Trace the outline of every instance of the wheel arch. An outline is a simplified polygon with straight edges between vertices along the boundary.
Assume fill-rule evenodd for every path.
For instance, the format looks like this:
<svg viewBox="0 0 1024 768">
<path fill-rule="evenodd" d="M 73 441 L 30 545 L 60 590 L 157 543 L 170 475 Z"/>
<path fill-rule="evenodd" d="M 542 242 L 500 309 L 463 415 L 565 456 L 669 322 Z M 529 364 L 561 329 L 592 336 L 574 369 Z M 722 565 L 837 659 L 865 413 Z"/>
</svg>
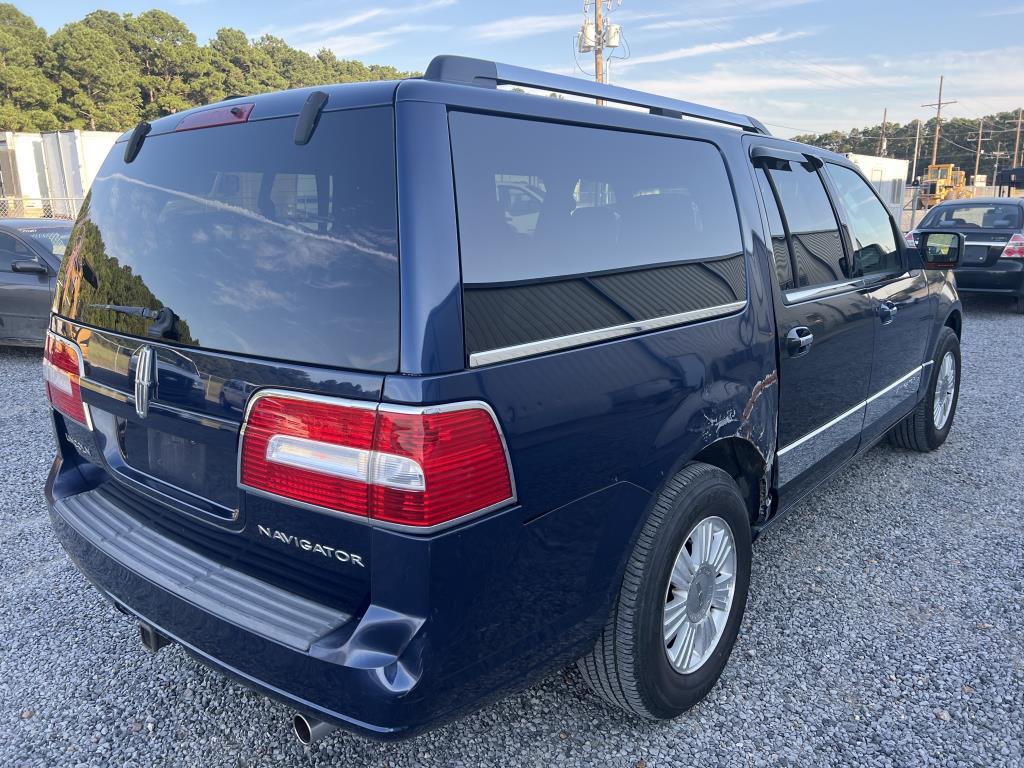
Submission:
<svg viewBox="0 0 1024 768">
<path fill-rule="evenodd" d="M 705 463 L 723 470 L 735 480 L 746 503 L 752 526 L 760 518 L 768 489 L 766 472 L 767 462 L 757 448 L 750 442 L 734 434 L 715 441 L 706 446 L 692 458 L 692 462 Z"/>
<path fill-rule="evenodd" d="M 954 332 L 959 340 L 962 338 L 962 312 L 960 308 L 956 307 L 948 314 L 944 323 L 944 327 L 950 327 Z"/>
</svg>

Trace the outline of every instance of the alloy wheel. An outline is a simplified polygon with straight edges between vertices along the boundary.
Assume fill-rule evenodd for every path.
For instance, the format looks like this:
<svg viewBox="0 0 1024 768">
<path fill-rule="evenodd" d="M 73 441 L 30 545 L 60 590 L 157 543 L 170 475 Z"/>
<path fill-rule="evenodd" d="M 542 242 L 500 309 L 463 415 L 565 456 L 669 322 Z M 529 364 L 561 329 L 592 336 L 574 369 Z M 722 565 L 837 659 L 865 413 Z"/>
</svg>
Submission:
<svg viewBox="0 0 1024 768">
<path fill-rule="evenodd" d="M 956 386 L 956 366 L 954 356 L 952 352 L 947 351 L 943 357 L 936 379 L 933 401 L 933 421 L 936 431 L 944 428 L 952 411 Z"/>
<path fill-rule="evenodd" d="M 663 616 L 663 639 L 667 659 L 677 672 L 687 674 L 694 672 L 706 663 L 719 643 L 729 618 L 735 592 L 737 563 L 736 545 L 732 529 L 723 518 L 712 516 L 699 521 L 686 537 L 676 557 L 667 587 Z"/>
</svg>

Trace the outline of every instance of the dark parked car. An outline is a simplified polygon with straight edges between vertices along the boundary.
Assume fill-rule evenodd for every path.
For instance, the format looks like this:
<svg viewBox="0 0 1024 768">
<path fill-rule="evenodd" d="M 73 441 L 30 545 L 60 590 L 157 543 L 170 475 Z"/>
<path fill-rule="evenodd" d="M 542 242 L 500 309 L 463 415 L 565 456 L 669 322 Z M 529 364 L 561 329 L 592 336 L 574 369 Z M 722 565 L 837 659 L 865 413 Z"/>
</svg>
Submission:
<svg viewBox="0 0 1024 768">
<path fill-rule="evenodd" d="M 965 200 L 946 201 L 932 208 L 915 230 L 907 236 L 912 244 L 922 232 L 933 230 L 958 231 L 966 237 L 966 249 L 960 265 L 955 272 L 958 289 L 962 293 L 978 293 L 1002 295 L 1015 299 L 1017 311 L 1024 315 L 1024 198 L 976 198 Z"/>
<path fill-rule="evenodd" d="M 440 56 L 420 79 L 335 86 L 243 98 L 155 120 L 123 136 L 101 170 L 76 225 L 47 342 L 46 373 L 59 451 L 46 487 L 53 525 L 67 552 L 103 595 L 139 623 L 147 647 L 179 643 L 203 662 L 293 706 L 298 737 L 306 742 L 339 726 L 382 740 L 410 736 L 521 686 L 574 659 L 599 696 L 633 714 L 674 718 L 707 694 L 725 666 L 745 612 L 753 539 L 846 464 L 884 438 L 922 452 L 940 447 L 952 427 L 959 387 L 961 310 L 952 276 L 964 239 L 955 233 L 926 232 L 919 250 L 907 248 L 886 206 L 843 156 L 772 137 L 751 117 L 651 95 L 479 60 Z M 246 382 L 243 412 L 162 384 L 162 371 L 184 354 L 203 382 Z M 511 92 L 498 84 L 521 85 L 645 107 L 643 112 Z M 531 215 L 525 215 L 511 188 L 529 189 Z"/>
<path fill-rule="evenodd" d="M 0 345 L 43 346 L 52 301 L 56 275 L 72 228 L 71 221 L 28 219 L 0 219 Z"/>
</svg>

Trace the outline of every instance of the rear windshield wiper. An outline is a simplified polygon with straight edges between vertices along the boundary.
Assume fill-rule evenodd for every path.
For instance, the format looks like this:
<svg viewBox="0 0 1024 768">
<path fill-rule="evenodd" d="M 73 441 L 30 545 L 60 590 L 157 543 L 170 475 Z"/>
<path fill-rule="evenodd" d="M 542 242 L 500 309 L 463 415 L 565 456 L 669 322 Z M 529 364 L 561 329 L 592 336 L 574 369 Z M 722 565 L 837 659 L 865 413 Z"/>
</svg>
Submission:
<svg viewBox="0 0 1024 768">
<path fill-rule="evenodd" d="M 122 314 L 141 317 L 152 320 L 156 320 L 159 315 L 158 311 L 147 308 L 148 307 L 105 304 L 91 304 L 90 309 L 96 309 L 107 310 Z"/>
<path fill-rule="evenodd" d="M 147 307 L 122 305 L 102 304 L 91 304 L 90 308 L 110 311 L 121 314 L 145 318 L 152 321 L 147 330 L 147 335 L 156 338 L 166 338 L 174 340 L 178 339 L 177 323 L 180 317 L 168 307 L 163 307 L 158 310 L 154 310 Z"/>
</svg>

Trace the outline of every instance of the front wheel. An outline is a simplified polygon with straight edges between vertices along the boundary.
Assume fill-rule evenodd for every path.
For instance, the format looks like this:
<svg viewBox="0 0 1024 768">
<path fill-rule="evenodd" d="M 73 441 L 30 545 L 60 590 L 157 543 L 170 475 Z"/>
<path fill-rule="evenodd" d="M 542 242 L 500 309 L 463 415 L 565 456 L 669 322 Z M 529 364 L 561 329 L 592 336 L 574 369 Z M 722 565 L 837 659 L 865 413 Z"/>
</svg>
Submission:
<svg viewBox="0 0 1024 768">
<path fill-rule="evenodd" d="M 722 672 L 735 642 L 746 603 L 750 575 L 751 534 L 747 507 L 734 480 L 724 471 L 706 464 L 692 464 L 674 476 L 658 499 L 631 554 L 613 612 L 593 650 L 577 664 L 591 688 L 604 700 L 625 710 L 652 719 L 670 719 L 686 711 L 708 694 Z"/>
<path fill-rule="evenodd" d="M 940 333 L 933 362 L 929 369 L 929 384 L 927 393 L 912 413 L 894 427 L 890 435 L 892 442 L 899 447 L 922 452 L 933 451 L 943 444 L 947 438 L 952 425 L 958 401 L 960 387 L 961 359 L 959 339 L 950 327 L 944 327 Z"/>
</svg>

